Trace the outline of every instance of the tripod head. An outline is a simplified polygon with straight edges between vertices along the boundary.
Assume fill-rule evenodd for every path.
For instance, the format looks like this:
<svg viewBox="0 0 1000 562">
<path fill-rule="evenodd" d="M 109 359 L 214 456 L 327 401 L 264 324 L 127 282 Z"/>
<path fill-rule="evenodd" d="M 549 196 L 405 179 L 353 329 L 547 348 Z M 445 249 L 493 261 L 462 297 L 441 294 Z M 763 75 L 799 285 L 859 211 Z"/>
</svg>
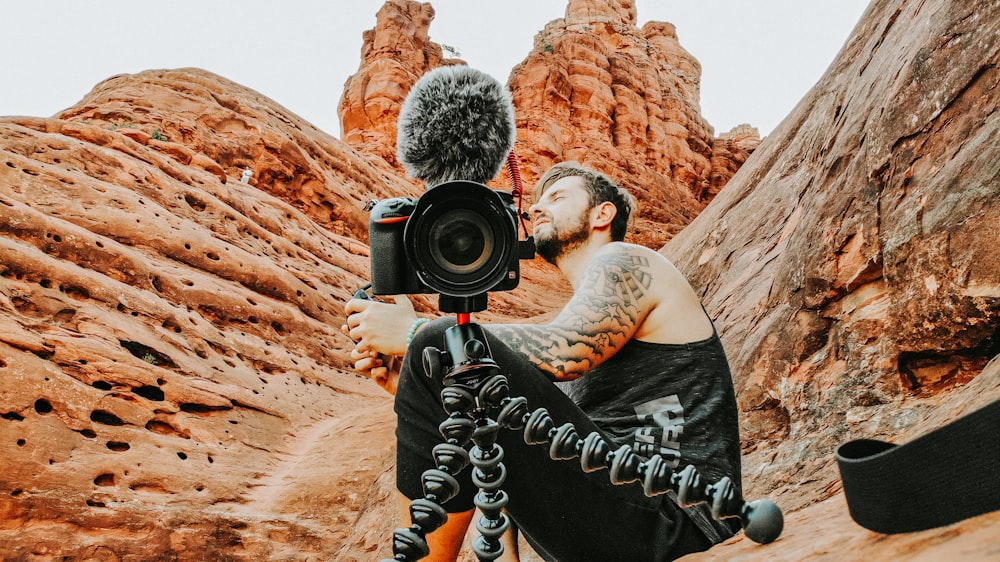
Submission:
<svg viewBox="0 0 1000 562">
<path fill-rule="evenodd" d="M 471 321 L 471 313 L 483 311 L 488 308 L 488 297 L 487 292 L 470 296 L 455 296 L 443 294 L 439 294 L 438 307 L 441 312 L 448 313 L 454 313 L 458 315 L 459 324 Z"/>
</svg>

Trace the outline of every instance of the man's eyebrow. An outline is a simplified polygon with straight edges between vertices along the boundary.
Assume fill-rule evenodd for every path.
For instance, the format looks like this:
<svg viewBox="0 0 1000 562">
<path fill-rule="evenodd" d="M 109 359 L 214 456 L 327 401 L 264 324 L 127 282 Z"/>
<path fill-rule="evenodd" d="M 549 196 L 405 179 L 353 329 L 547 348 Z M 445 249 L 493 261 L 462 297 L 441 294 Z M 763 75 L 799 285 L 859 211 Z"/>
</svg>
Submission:
<svg viewBox="0 0 1000 562">
<path fill-rule="evenodd" d="M 567 189 L 564 187 L 560 187 L 554 186 L 547 189 L 543 192 L 542 196 L 544 197 L 553 194 L 558 194 L 563 193 Z"/>
</svg>

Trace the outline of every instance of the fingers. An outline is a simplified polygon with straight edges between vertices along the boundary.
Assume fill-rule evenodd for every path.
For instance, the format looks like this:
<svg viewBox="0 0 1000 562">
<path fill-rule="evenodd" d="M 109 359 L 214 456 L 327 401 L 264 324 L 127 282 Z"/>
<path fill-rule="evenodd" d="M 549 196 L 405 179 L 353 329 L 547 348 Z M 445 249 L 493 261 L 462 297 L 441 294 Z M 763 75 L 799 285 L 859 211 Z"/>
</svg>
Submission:
<svg viewBox="0 0 1000 562">
<path fill-rule="evenodd" d="M 353 330 L 346 324 L 341 325 L 341 331 L 351 339 L 355 344 L 355 349 L 352 353 L 352 359 L 356 359 L 353 355 L 355 351 L 366 353 L 374 353 L 367 344 L 362 342 L 363 338 L 362 335 L 357 327 Z"/>
<path fill-rule="evenodd" d="M 373 302 L 360 299 L 350 299 L 345 307 L 346 319 L 346 323 L 341 326 L 341 331 L 357 344 L 363 339 L 362 326 L 364 322 L 364 313 Z"/>
<path fill-rule="evenodd" d="M 362 299 L 349 299 L 345 306 L 345 315 L 349 317 L 352 314 L 365 311 L 377 301 Z"/>
<path fill-rule="evenodd" d="M 345 305 L 345 315 L 349 317 L 350 315 L 367 311 L 370 307 L 381 305 L 394 305 L 401 310 L 411 312 L 414 310 L 413 304 L 406 295 L 389 296 L 381 297 L 378 300 L 356 299 L 349 299 Z"/>
<path fill-rule="evenodd" d="M 347 323 L 345 326 L 349 330 L 355 329 L 363 323 L 364 313 L 374 302 L 358 299 L 350 299 L 345 306 L 345 312 Z M 344 331 L 349 334 L 349 332 Z"/>
<path fill-rule="evenodd" d="M 365 321 L 366 313 L 371 306 L 377 303 L 374 301 L 359 299 L 350 299 L 345 306 L 346 324 L 342 326 L 342 331 L 352 339 L 356 343 L 360 343 L 364 336 L 364 332 L 363 328 Z"/>
<path fill-rule="evenodd" d="M 372 351 L 364 337 L 363 329 L 359 326 L 349 331 L 348 336 L 355 342 L 357 350 L 364 352 Z"/>
<path fill-rule="evenodd" d="M 376 352 L 363 352 L 356 349 L 351 351 L 351 358 L 355 361 L 354 366 L 357 371 L 368 376 L 377 384 L 391 394 L 395 394 L 396 382 L 395 374 L 385 365 L 381 357 Z"/>
<path fill-rule="evenodd" d="M 357 347 L 351 351 L 351 358 L 354 363 L 356 370 L 363 371 L 368 371 L 375 367 L 379 367 L 383 365 L 378 353 L 372 350 L 363 350 Z"/>
</svg>

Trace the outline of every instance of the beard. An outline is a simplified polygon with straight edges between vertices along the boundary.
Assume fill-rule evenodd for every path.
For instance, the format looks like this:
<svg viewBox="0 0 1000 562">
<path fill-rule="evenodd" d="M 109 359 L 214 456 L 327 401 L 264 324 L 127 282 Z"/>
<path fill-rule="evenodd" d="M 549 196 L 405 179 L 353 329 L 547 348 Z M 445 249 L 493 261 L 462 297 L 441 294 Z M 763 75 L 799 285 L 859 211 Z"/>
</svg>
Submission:
<svg viewBox="0 0 1000 562">
<path fill-rule="evenodd" d="M 557 224 L 553 222 L 548 223 L 549 228 L 547 233 L 536 234 L 535 241 L 537 255 L 555 266 L 560 258 L 579 247 L 583 246 L 589 238 L 590 232 L 585 217 L 581 216 L 574 224 Z"/>
</svg>

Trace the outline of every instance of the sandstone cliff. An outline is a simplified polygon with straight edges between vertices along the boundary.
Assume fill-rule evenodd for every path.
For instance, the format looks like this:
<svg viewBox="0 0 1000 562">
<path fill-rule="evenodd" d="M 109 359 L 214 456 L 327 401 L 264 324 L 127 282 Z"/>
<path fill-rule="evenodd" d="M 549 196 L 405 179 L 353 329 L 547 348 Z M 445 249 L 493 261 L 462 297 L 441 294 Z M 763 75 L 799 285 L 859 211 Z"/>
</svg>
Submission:
<svg viewBox="0 0 1000 562">
<path fill-rule="evenodd" d="M 885 3 L 875 3 L 828 72 L 696 221 L 662 250 L 698 284 L 726 337 L 732 364 L 743 376 L 738 390 L 745 416 L 744 437 L 748 450 L 768 457 L 768 470 L 754 480 L 770 488 L 819 478 L 804 461 L 844 439 L 867 434 L 891 435 L 913 424 L 925 398 L 961 391 L 1000 350 L 1000 272 L 997 268 L 1000 213 L 997 203 L 997 43 L 976 38 L 994 37 L 996 13 L 977 3 Z M 794 441 L 795 450 L 776 445 Z M 899 23 L 923 21 L 918 27 Z"/>
<path fill-rule="evenodd" d="M 342 456 L 322 454 L 323 468 L 340 467 L 335 478 L 324 472 L 325 493 L 294 493 L 286 486 L 288 473 L 304 483 L 315 477 L 303 464 L 318 465 L 311 442 L 330 441 L 359 418 L 381 419 L 365 411 L 385 399 L 368 384 L 347 373 L 346 338 L 339 332 L 343 299 L 367 276 L 367 248 L 362 239 L 364 184 L 386 192 L 406 185 L 259 94 L 200 70 L 188 69 L 115 77 L 97 86 L 82 102 L 57 118 L 0 120 L 0 256 L 0 455 L 3 459 L 0 540 L 4 559 L 146 560 L 291 559 L 307 552 L 333 552 L 339 545 L 351 518 L 337 508 L 360 504 L 351 482 L 373 479 L 381 470 L 385 451 L 362 450 Z M 303 538 L 271 543 L 270 533 Z M 240 182 L 246 168 L 254 170 L 250 184 Z"/>
<path fill-rule="evenodd" d="M 0 419 L 0 558 L 94 560 L 328 560 L 342 547 L 368 502 L 384 502 L 384 493 L 369 499 L 368 489 L 391 469 L 392 405 L 385 394 L 350 370 L 349 341 L 340 331 L 344 301 L 368 279 L 367 215 L 362 209 L 368 199 L 415 193 L 418 188 L 399 178 L 383 160 L 358 154 L 258 93 L 200 69 L 182 69 L 113 77 L 98 85 L 81 102 L 54 118 L 0 118 Z M 561 294 L 532 279 L 545 270 L 526 263 L 524 287 L 494 299 L 493 315 L 515 308 L 519 316 L 548 311 Z M 418 296 L 417 308 L 431 311 L 435 303 Z"/>
<path fill-rule="evenodd" d="M 394 168 L 389 128 L 355 146 L 332 139 L 262 95 L 205 71 L 185 69 L 112 77 L 59 117 L 0 119 L 0 475 L 0 551 L 4 560 L 371 560 L 386 556 L 392 528 L 392 411 L 386 395 L 348 370 L 349 341 L 339 332 L 343 302 L 368 275 L 365 200 L 419 191 Z M 543 40 L 511 76 L 520 100 L 542 95 L 516 76 L 549 76 L 574 82 L 569 99 L 585 91 L 623 111 L 628 84 L 603 85 L 605 59 L 622 65 L 612 29 L 621 29 L 622 54 L 644 44 L 679 75 L 650 85 L 636 80 L 647 108 L 673 115 L 649 124 L 674 131 L 646 143 L 616 141 L 601 112 L 545 114 L 524 101 L 520 148 L 530 174 L 548 158 L 572 157 L 664 178 L 637 188 L 646 205 L 695 205 L 673 214 L 646 210 L 647 228 L 660 224 L 671 234 L 696 216 L 662 251 L 690 276 L 719 325 L 733 364 L 745 437 L 744 479 L 749 497 L 772 496 L 787 510 L 787 532 L 774 545 L 756 546 L 740 536 L 693 559 L 751 560 L 938 559 L 989 560 L 995 555 L 1000 512 L 941 529 L 889 537 L 865 531 L 848 519 L 832 459 L 833 446 L 855 436 L 906 440 L 1000 396 L 1000 364 L 986 362 L 997 354 L 1000 124 L 997 118 L 1000 2 L 875 0 L 822 80 L 702 211 L 735 164 L 716 161 L 719 150 L 743 150 L 741 130 L 716 138 L 691 108 L 690 62 L 662 23 L 654 41 L 637 35 L 631 2 L 570 2 L 567 15 L 538 35 L 560 42 L 549 51 Z M 522 287 L 495 298 L 489 317 L 543 315 L 567 295 L 550 288 L 551 269 L 528 262 Z M 640 155 L 666 145 L 691 158 L 660 170 Z M 381 13 L 430 22 L 430 13 L 413 3 L 389 2 Z M 439 61 L 404 48 L 414 79 Z M 398 96 L 382 104 L 365 130 L 387 124 Z M 564 47 L 581 59 L 557 58 Z"/>
<path fill-rule="evenodd" d="M 907 2 L 875 1 L 870 7 L 823 78 L 766 140 L 700 216 L 662 249 L 698 286 L 721 331 L 737 379 L 749 496 L 771 495 L 790 510 L 821 502 L 792 516 L 789 528 L 813 529 L 811 543 L 789 537 L 767 553 L 768 560 L 839 559 L 848 551 L 866 559 L 949 559 L 976 559 L 995 547 L 1000 517 L 995 513 L 950 528 L 890 538 L 850 528 L 833 456 L 835 446 L 850 439 L 875 437 L 903 443 L 1000 396 L 1000 337 L 1000 253 L 1000 68 L 1000 2 Z M 694 558 L 728 560 L 760 551 L 747 542 Z M 992 533 L 991 547 L 969 546 Z"/>
</svg>

